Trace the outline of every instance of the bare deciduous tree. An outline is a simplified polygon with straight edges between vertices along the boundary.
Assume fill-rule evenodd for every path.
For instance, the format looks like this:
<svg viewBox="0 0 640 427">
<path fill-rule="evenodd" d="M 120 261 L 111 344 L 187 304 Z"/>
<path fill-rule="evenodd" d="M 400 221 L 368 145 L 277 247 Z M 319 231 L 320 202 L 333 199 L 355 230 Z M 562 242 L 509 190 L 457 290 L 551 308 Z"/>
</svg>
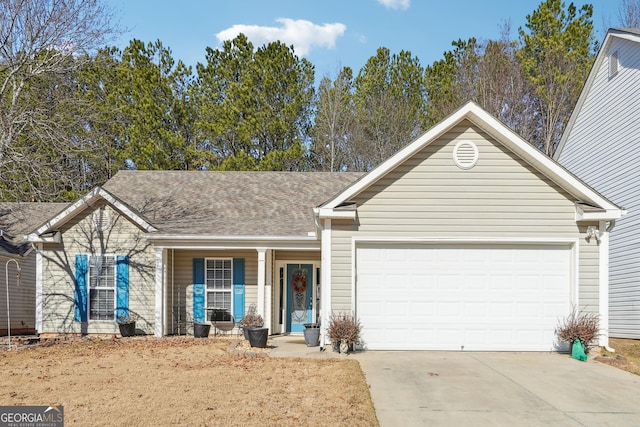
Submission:
<svg viewBox="0 0 640 427">
<path fill-rule="evenodd" d="M 72 86 L 65 88 L 65 82 L 70 81 L 68 76 L 81 66 L 88 54 L 105 43 L 114 32 L 109 11 L 100 0 L 0 0 L 0 167 L 5 175 L 4 166 L 11 164 L 14 171 L 23 169 L 37 177 L 39 170 L 34 166 L 33 157 L 24 155 L 42 150 L 49 156 L 54 152 L 61 156 L 73 152 L 74 139 L 70 137 L 66 121 L 72 117 L 71 113 L 60 114 L 60 105 L 66 110 L 74 103 L 75 93 Z M 0 194 L 0 199 L 17 198 L 12 194 Z M 33 183 L 25 179 L 20 185 L 31 187 Z M 21 144 L 31 149 L 18 149 L 17 144 L 22 137 Z"/>
<path fill-rule="evenodd" d="M 626 28 L 636 28 L 640 27 L 640 0 L 622 0 L 619 10 L 619 18 L 620 26 Z"/>
</svg>

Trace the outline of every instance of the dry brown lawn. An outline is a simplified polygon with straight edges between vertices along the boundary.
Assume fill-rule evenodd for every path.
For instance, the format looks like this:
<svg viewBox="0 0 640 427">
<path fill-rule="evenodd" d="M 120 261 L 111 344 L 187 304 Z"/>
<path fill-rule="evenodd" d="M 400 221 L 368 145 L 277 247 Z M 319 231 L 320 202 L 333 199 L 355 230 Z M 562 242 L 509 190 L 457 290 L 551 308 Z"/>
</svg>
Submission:
<svg viewBox="0 0 640 427">
<path fill-rule="evenodd" d="M 601 350 L 601 354 L 595 358 L 595 360 L 612 365 L 640 376 L 640 340 L 629 339 L 609 338 L 609 345 L 615 350 L 615 353 L 610 353 L 603 349 Z"/>
<path fill-rule="evenodd" d="M 84 339 L 50 345 L 26 346 L 8 350 L 0 350 L 0 370 L 2 377 L 0 392 L 0 405 L 64 405 L 65 425 L 108 426 L 152 426 L 169 425 L 198 426 L 330 425 L 378 426 L 368 388 L 358 362 L 352 359 L 280 359 L 246 352 L 246 346 L 236 347 L 233 340 L 219 338 L 200 339 L 186 338 L 137 338 L 104 340 Z"/>
</svg>

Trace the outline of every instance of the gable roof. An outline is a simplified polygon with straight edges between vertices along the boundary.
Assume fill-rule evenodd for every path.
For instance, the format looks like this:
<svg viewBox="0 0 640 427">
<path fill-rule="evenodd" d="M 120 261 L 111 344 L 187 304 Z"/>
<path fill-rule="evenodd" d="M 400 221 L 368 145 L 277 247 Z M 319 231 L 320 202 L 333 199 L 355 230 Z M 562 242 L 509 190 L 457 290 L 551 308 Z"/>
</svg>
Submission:
<svg viewBox="0 0 640 427">
<path fill-rule="evenodd" d="M 54 216 L 64 209 L 69 203 L 31 203 L 4 202 L 0 204 L 0 254 L 9 256 L 12 255 L 23 255 L 29 252 L 30 246 L 28 242 L 25 238 L 26 234 L 31 232 L 38 226 L 48 219 Z"/>
<path fill-rule="evenodd" d="M 316 229 L 312 209 L 361 177 L 364 173 L 328 172 L 230 172 L 208 171 L 142 171 L 128 170 L 119 172 L 102 187 L 123 201 L 152 224 L 158 235 L 175 236 L 282 236 L 307 236 Z"/>
<path fill-rule="evenodd" d="M 617 219 L 624 213 L 621 209 L 584 183 L 560 165 L 518 135 L 497 119 L 473 102 L 469 102 L 384 162 L 370 172 L 360 180 L 348 187 L 321 206 L 317 213 L 321 216 L 330 216 L 332 210 L 344 204 L 369 187 L 412 156 L 437 139 L 457 124 L 463 120 L 469 120 L 533 167 L 580 201 L 601 208 L 596 219 Z"/>
<path fill-rule="evenodd" d="M 567 140 L 580 113 L 583 107 L 587 97 L 596 79 L 596 76 L 602 65 L 602 62 L 607 60 L 607 56 L 612 42 L 615 38 L 620 38 L 634 42 L 640 43 L 640 28 L 610 28 L 607 32 L 606 36 L 593 64 L 584 86 L 568 122 L 562 134 L 561 139 L 553 157 L 555 160 L 559 159 Z"/>
<path fill-rule="evenodd" d="M 93 205 L 99 200 L 104 200 L 115 209 L 122 213 L 141 228 L 149 232 L 156 231 L 154 227 L 134 210 L 121 200 L 104 189 L 97 187 L 75 202 L 67 205 L 67 207 L 56 215 L 51 217 L 34 232 L 27 236 L 27 239 L 32 242 L 55 240 L 55 235 L 58 229 L 77 215 Z M 42 237 L 52 232 L 55 233 L 50 237 Z"/>
</svg>

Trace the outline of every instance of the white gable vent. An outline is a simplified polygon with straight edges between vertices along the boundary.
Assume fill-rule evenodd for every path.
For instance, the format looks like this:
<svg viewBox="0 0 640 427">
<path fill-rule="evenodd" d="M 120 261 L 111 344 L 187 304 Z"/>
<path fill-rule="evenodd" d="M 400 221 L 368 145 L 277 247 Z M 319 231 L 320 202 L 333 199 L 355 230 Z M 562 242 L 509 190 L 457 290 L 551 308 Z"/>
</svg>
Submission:
<svg viewBox="0 0 640 427">
<path fill-rule="evenodd" d="M 111 220 L 109 212 L 103 208 L 96 210 L 93 214 L 93 222 L 95 230 L 101 232 L 106 231 L 110 228 Z"/>
<path fill-rule="evenodd" d="M 611 53 L 609 57 L 609 71 L 608 69 L 609 78 L 611 78 L 615 77 L 618 73 L 620 64 L 619 62 L 619 58 L 618 51 L 614 51 L 616 52 Z"/>
<path fill-rule="evenodd" d="M 464 169 L 470 169 L 475 166 L 477 162 L 479 154 L 478 148 L 472 141 L 466 140 L 462 140 L 457 143 L 454 148 L 453 153 L 453 159 L 455 163 L 459 168 Z"/>
</svg>

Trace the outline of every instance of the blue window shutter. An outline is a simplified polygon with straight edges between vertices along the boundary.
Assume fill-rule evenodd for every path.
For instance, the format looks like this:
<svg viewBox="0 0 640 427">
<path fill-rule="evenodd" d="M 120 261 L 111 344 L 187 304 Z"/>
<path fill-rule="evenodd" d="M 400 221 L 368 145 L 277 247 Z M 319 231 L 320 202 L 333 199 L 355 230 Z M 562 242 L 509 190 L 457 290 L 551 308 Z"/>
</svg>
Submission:
<svg viewBox="0 0 640 427">
<path fill-rule="evenodd" d="M 116 320 L 129 320 L 129 260 L 127 256 L 116 256 Z"/>
<path fill-rule="evenodd" d="M 75 256 L 75 287 L 74 298 L 75 302 L 74 319 L 75 321 L 86 322 L 88 318 L 87 313 L 87 278 L 88 256 L 79 254 Z"/>
<path fill-rule="evenodd" d="M 234 319 L 237 323 L 244 317 L 245 305 L 245 258 L 233 258 L 233 313 Z"/>
<path fill-rule="evenodd" d="M 193 317 L 195 322 L 201 323 L 205 321 L 205 286 L 204 258 L 193 258 L 193 311 L 194 309 Z"/>
</svg>

